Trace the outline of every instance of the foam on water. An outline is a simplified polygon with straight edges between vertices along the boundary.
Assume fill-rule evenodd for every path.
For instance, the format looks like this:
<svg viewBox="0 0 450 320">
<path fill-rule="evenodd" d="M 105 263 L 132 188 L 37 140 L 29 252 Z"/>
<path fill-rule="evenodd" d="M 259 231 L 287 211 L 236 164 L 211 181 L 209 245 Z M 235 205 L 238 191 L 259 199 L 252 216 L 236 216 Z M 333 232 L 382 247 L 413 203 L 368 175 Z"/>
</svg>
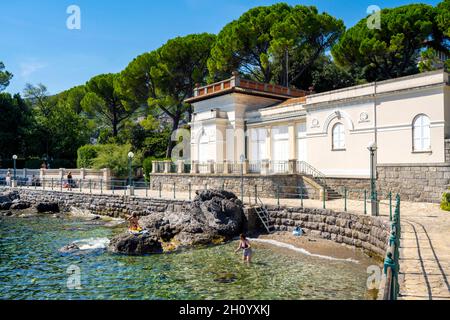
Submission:
<svg viewBox="0 0 450 320">
<path fill-rule="evenodd" d="M 109 244 L 110 240 L 107 238 L 91 238 L 87 239 L 79 240 L 74 242 L 72 242 L 80 248 L 80 250 L 88 250 L 105 249 Z"/>
<path fill-rule="evenodd" d="M 293 245 L 274 240 L 268 239 L 248 239 L 255 242 L 270 244 L 275 246 L 284 248 L 292 250 L 306 255 L 328 260 L 339 261 L 345 261 L 359 264 L 359 261 L 350 258 L 344 259 L 323 255 L 310 253 L 310 252 L 302 248 L 297 247 Z"/>
</svg>

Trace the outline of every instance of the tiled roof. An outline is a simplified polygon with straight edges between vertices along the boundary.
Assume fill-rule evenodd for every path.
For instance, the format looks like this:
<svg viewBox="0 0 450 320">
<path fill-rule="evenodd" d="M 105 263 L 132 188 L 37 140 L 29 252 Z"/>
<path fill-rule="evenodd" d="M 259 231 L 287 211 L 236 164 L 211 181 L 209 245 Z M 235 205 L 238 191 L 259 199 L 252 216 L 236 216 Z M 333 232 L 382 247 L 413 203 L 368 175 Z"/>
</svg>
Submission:
<svg viewBox="0 0 450 320">
<path fill-rule="evenodd" d="M 208 99 L 212 97 L 234 92 L 239 92 L 254 95 L 264 96 L 282 100 L 284 100 L 295 97 L 305 97 L 308 92 L 294 88 L 290 88 L 278 85 L 268 84 L 258 82 L 245 79 L 241 79 L 237 73 L 234 73 L 232 78 L 216 83 L 201 87 L 197 87 L 194 92 L 194 96 L 186 100 L 187 103 L 191 103 L 202 100 Z"/>
</svg>

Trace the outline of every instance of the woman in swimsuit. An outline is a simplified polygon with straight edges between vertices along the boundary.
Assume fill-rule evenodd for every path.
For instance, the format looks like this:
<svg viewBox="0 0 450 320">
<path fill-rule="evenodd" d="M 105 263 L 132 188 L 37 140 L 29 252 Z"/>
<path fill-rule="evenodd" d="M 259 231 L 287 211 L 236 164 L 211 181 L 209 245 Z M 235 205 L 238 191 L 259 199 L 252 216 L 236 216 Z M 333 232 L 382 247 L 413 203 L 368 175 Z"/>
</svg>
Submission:
<svg viewBox="0 0 450 320">
<path fill-rule="evenodd" d="M 252 253 L 251 245 L 249 241 L 244 234 L 241 234 L 240 237 L 239 247 L 234 251 L 237 252 L 240 250 L 243 250 L 243 261 L 246 261 L 247 263 L 251 263 Z"/>
</svg>

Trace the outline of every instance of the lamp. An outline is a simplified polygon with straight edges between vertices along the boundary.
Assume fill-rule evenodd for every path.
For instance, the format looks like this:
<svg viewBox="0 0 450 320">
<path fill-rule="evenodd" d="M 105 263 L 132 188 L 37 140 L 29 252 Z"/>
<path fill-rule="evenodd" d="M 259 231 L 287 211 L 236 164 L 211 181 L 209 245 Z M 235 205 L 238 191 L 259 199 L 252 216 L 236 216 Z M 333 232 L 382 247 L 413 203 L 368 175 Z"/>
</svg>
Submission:
<svg viewBox="0 0 450 320">
<path fill-rule="evenodd" d="M 367 149 L 368 149 L 370 153 L 370 157 L 371 185 L 371 212 L 372 216 L 378 216 L 378 203 L 376 191 L 376 171 L 375 158 L 375 154 L 378 148 L 376 142 L 371 142 L 368 147 Z"/>
</svg>

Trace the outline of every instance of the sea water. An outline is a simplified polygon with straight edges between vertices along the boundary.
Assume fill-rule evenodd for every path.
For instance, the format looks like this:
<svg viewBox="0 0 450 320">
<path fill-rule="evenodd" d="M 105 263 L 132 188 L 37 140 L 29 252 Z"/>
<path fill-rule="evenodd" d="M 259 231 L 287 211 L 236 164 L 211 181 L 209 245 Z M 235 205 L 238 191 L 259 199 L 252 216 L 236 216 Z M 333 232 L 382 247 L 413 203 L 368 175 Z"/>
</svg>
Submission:
<svg viewBox="0 0 450 320">
<path fill-rule="evenodd" d="M 252 265 L 243 264 L 240 254 L 234 254 L 237 242 L 188 250 L 178 253 L 133 257 L 111 254 L 105 250 L 110 238 L 124 229 L 108 229 L 102 223 L 71 219 L 63 219 L 43 216 L 30 218 L 0 218 L 0 299 L 78 299 L 253 299 L 367 299 L 366 281 L 368 276 L 366 272 L 367 265 L 352 260 L 338 259 L 313 255 L 289 245 L 285 246 L 275 243 L 253 241 L 254 256 Z M 57 251 L 62 247 L 74 242 L 83 250 L 68 254 Z M 74 276 L 79 277 L 79 286 L 70 286 Z"/>
</svg>

